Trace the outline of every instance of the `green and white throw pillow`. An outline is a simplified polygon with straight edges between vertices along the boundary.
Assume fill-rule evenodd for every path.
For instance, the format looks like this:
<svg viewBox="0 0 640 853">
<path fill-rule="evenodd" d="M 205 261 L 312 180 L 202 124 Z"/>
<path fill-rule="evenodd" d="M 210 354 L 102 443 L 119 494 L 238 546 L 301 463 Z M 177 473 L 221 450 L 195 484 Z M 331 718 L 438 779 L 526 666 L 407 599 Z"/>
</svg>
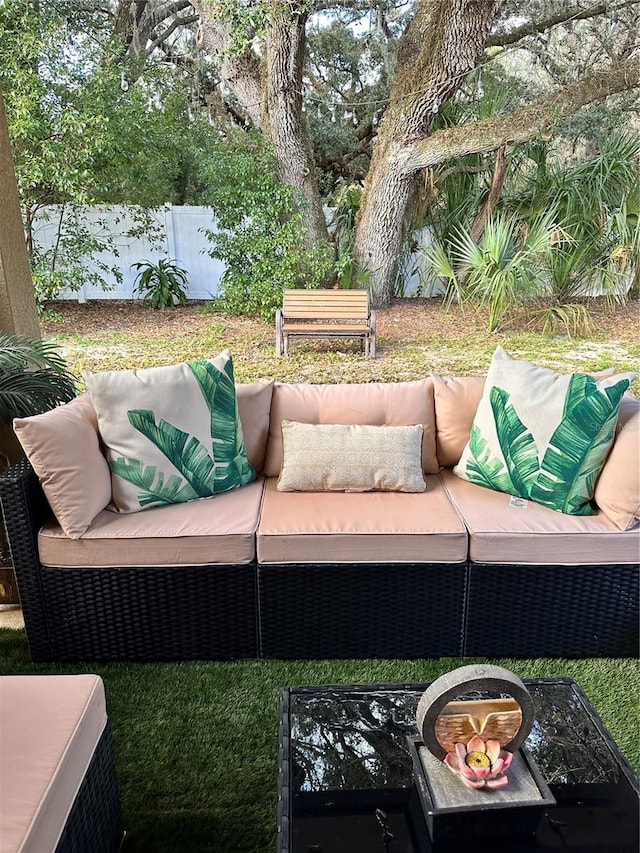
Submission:
<svg viewBox="0 0 640 853">
<path fill-rule="evenodd" d="M 255 479 L 256 473 L 247 458 L 238 411 L 231 353 L 227 349 L 213 359 L 155 368 L 83 373 L 98 419 L 98 424 L 112 476 L 112 498 L 115 508 L 121 512 L 134 512 L 151 507 L 193 500 L 245 485 Z"/>
<path fill-rule="evenodd" d="M 635 374 L 621 374 L 598 380 L 589 375 L 578 373 L 565 375 L 512 358 L 499 346 L 493 356 L 482 397 L 473 422 L 469 441 L 454 472 L 457 476 L 482 486 L 531 500 L 548 507 L 573 515 L 590 515 L 595 513 L 590 504 L 596 481 L 613 441 L 621 398 Z"/>
</svg>

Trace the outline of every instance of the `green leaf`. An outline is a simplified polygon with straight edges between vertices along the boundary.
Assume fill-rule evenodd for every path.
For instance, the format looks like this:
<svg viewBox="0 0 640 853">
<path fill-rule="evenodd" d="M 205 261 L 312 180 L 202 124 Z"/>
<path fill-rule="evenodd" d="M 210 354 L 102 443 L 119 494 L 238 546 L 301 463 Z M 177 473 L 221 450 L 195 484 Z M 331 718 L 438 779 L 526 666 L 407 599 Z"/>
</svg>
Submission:
<svg viewBox="0 0 640 853">
<path fill-rule="evenodd" d="M 190 485 L 177 475 L 170 476 L 165 483 L 163 471 L 157 471 L 156 466 L 151 465 L 147 466 L 142 465 L 139 460 L 131 460 L 121 457 L 110 462 L 109 467 L 114 474 L 126 480 L 141 489 L 138 500 L 141 507 L 146 508 L 156 505 L 165 505 L 192 500 L 198 497 Z"/>
<path fill-rule="evenodd" d="M 593 377 L 575 373 L 571 378 L 565 401 L 563 418 L 553 434 L 541 463 L 541 470 L 530 497 L 537 502 L 569 514 L 591 515 L 594 511 L 589 505 L 597 477 L 613 439 L 620 401 L 630 382 L 626 378 L 600 392 Z"/>
<path fill-rule="evenodd" d="M 14 417 L 24 417 L 40 413 L 53 408 L 60 403 L 72 400 L 76 395 L 74 380 L 53 343 L 38 339 L 0 333 L 0 422 L 10 425 Z"/>
<path fill-rule="evenodd" d="M 151 410 L 130 410 L 127 414 L 131 425 L 148 438 L 166 457 L 177 470 L 183 475 L 198 497 L 207 496 L 212 493 L 212 482 L 214 475 L 214 462 L 200 441 L 163 420 L 156 424 L 155 415 Z"/>
<path fill-rule="evenodd" d="M 511 494 L 515 494 L 514 484 L 503 462 L 492 455 L 487 442 L 477 425 L 473 424 L 471 431 L 469 445 L 469 449 L 471 457 L 466 465 L 465 472 L 468 479 L 477 485 Z"/>
<path fill-rule="evenodd" d="M 222 372 L 209 361 L 190 362 L 189 366 L 198 383 L 211 415 L 212 452 L 217 465 L 233 466 L 239 477 L 239 486 L 255 479 L 256 472 L 246 459 L 246 450 L 238 411 L 232 360 L 230 358 Z"/>
<path fill-rule="evenodd" d="M 522 422 L 510 401 L 510 395 L 504 390 L 494 386 L 490 392 L 490 401 L 494 417 L 498 440 L 513 486 L 513 494 L 523 497 L 530 497 L 530 490 L 538 474 L 540 466 L 537 447 L 530 431 Z"/>
</svg>

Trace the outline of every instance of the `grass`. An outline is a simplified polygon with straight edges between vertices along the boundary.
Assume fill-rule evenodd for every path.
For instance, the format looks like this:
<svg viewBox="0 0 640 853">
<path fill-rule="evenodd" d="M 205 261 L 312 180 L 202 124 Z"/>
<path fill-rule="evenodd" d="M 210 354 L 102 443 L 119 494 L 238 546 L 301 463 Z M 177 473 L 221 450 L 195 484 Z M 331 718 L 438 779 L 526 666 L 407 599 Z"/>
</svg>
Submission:
<svg viewBox="0 0 640 853">
<path fill-rule="evenodd" d="M 283 685 L 307 684 L 429 681 L 460 664 L 459 660 L 252 661 L 133 664 L 33 665 L 23 632 L 0 630 L 0 673 L 97 672 L 104 679 L 113 730 L 122 803 L 128 835 L 124 853 L 195 853 L 209 851 L 253 853 L 275 849 L 277 770 L 277 713 L 279 692 Z M 604 308 L 596 316 L 596 332 L 587 339 L 549 338 L 530 328 L 526 317 L 515 318 L 501 333 L 488 335 L 483 315 L 464 314 L 456 307 L 444 314 L 435 301 L 409 300 L 401 311 L 396 307 L 379 313 L 378 358 L 364 361 L 354 345 L 334 342 L 294 343 L 289 358 L 275 358 L 273 326 L 257 320 L 227 317 L 192 306 L 160 313 L 138 307 L 61 306 L 42 324 L 44 333 L 58 341 L 73 372 L 151 366 L 210 356 L 229 346 L 233 353 L 237 381 L 247 382 L 268 375 L 282 381 L 335 382 L 399 381 L 418 379 L 434 371 L 444 375 L 483 375 L 498 342 L 517 357 L 562 370 L 597 370 L 611 366 L 640 373 L 640 316 L 635 302 L 611 315 Z M 640 675 L 636 660 L 495 660 L 523 677 L 572 676 L 580 683 L 635 771 L 640 771 Z M 632 388 L 640 394 L 639 379 Z M 141 322 L 130 322 L 133 313 Z"/>
<path fill-rule="evenodd" d="M 458 305 L 445 312 L 438 300 L 400 300 L 390 308 L 378 311 L 377 358 L 364 360 L 356 343 L 344 341 L 294 341 L 287 359 L 275 356 L 273 325 L 258 320 L 211 313 L 207 305 L 189 305 L 158 313 L 136 304 L 120 305 L 119 311 L 111 304 L 70 306 L 58 303 L 55 321 L 42 322 L 43 333 L 57 341 L 72 371 L 80 377 L 82 369 L 98 370 L 153 366 L 209 357 L 228 347 L 233 353 L 236 379 L 243 383 L 270 376 L 280 381 L 325 382 L 405 381 L 421 378 L 433 372 L 443 375 L 481 375 L 486 373 L 494 349 L 499 343 L 513 355 L 558 370 L 597 371 L 613 365 L 618 371 L 634 371 L 639 375 L 631 389 L 640 397 L 640 312 L 637 300 L 611 310 L 602 304 L 594 306 L 594 332 L 588 338 L 548 337 L 532 328 L 527 314 L 514 315 L 502 331 L 489 335 L 482 312 L 462 311 Z"/>
<path fill-rule="evenodd" d="M 128 837 L 123 853 L 195 853 L 213 851 L 228 853 L 257 853 L 275 849 L 277 770 L 277 716 L 279 691 L 283 685 L 347 683 L 430 681 L 461 663 L 458 659 L 417 660 L 281 661 L 194 662 L 157 664 L 32 665 L 23 631 L 0 631 L 0 674 L 97 672 L 104 680 L 114 739 L 120 791 Z M 510 669 L 522 677 L 571 676 L 580 683 L 635 771 L 640 769 L 639 737 L 638 664 L 632 660 L 501 660 L 491 661 Z"/>
</svg>

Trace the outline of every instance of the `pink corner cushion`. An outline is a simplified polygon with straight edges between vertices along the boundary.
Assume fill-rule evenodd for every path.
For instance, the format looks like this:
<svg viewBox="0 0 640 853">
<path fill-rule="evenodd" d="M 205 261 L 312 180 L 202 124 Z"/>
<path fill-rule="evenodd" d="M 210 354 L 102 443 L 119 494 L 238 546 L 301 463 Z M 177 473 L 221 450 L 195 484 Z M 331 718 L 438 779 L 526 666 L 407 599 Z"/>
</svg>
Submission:
<svg viewBox="0 0 640 853">
<path fill-rule="evenodd" d="M 236 392 L 239 416 L 242 424 L 243 434 L 247 456 L 250 463 L 257 471 L 261 471 L 264 464 L 268 436 L 273 383 L 273 379 L 263 379 L 253 383 L 236 384 Z"/>
<path fill-rule="evenodd" d="M 111 501 L 111 478 L 107 462 L 100 447 L 96 414 L 88 394 L 84 394 L 69 403 L 42 414 L 13 421 L 14 430 L 29 460 L 41 482 L 43 490 L 53 512 L 66 535 L 75 539 L 80 538 L 95 517 Z"/>
<path fill-rule="evenodd" d="M 640 400 L 626 393 L 621 402 L 616 437 L 595 486 L 594 498 L 597 505 L 616 526 L 622 530 L 627 530 L 637 525 L 640 521 Z"/>
</svg>

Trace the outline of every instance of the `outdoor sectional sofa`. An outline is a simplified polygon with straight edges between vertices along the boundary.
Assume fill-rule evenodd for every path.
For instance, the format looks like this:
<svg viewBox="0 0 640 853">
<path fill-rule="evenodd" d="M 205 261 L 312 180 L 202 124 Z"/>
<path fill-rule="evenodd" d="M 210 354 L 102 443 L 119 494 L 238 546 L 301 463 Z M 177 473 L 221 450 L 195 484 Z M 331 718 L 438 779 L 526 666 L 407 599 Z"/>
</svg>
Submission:
<svg viewBox="0 0 640 853">
<path fill-rule="evenodd" d="M 545 657 L 633 656 L 638 653 L 640 530 L 637 520 L 639 402 L 628 394 L 622 400 L 616 438 L 595 488 L 596 514 L 570 515 L 459 479 L 452 471 L 466 445 L 486 380 L 432 376 L 413 382 L 319 385 L 264 381 L 235 386 L 248 459 L 260 475 L 254 482 L 208 498 L 126 514 L 109 511 L 110 477 L 89 393 L 51 412 L 15 424 L 28 456 L 0 477 L 0 495 L 33 659 L 37 661 L 289 658 L 486 656 Z M 277 485 L 283 466 L 283 421 L 306 424 L 421 425 L 421 460 L 426 486 L 425 491 L 279 491 Z M 75 516 L 84 514 L 90 526 L 80 535 L 73 531 Z"/>
</svg>

